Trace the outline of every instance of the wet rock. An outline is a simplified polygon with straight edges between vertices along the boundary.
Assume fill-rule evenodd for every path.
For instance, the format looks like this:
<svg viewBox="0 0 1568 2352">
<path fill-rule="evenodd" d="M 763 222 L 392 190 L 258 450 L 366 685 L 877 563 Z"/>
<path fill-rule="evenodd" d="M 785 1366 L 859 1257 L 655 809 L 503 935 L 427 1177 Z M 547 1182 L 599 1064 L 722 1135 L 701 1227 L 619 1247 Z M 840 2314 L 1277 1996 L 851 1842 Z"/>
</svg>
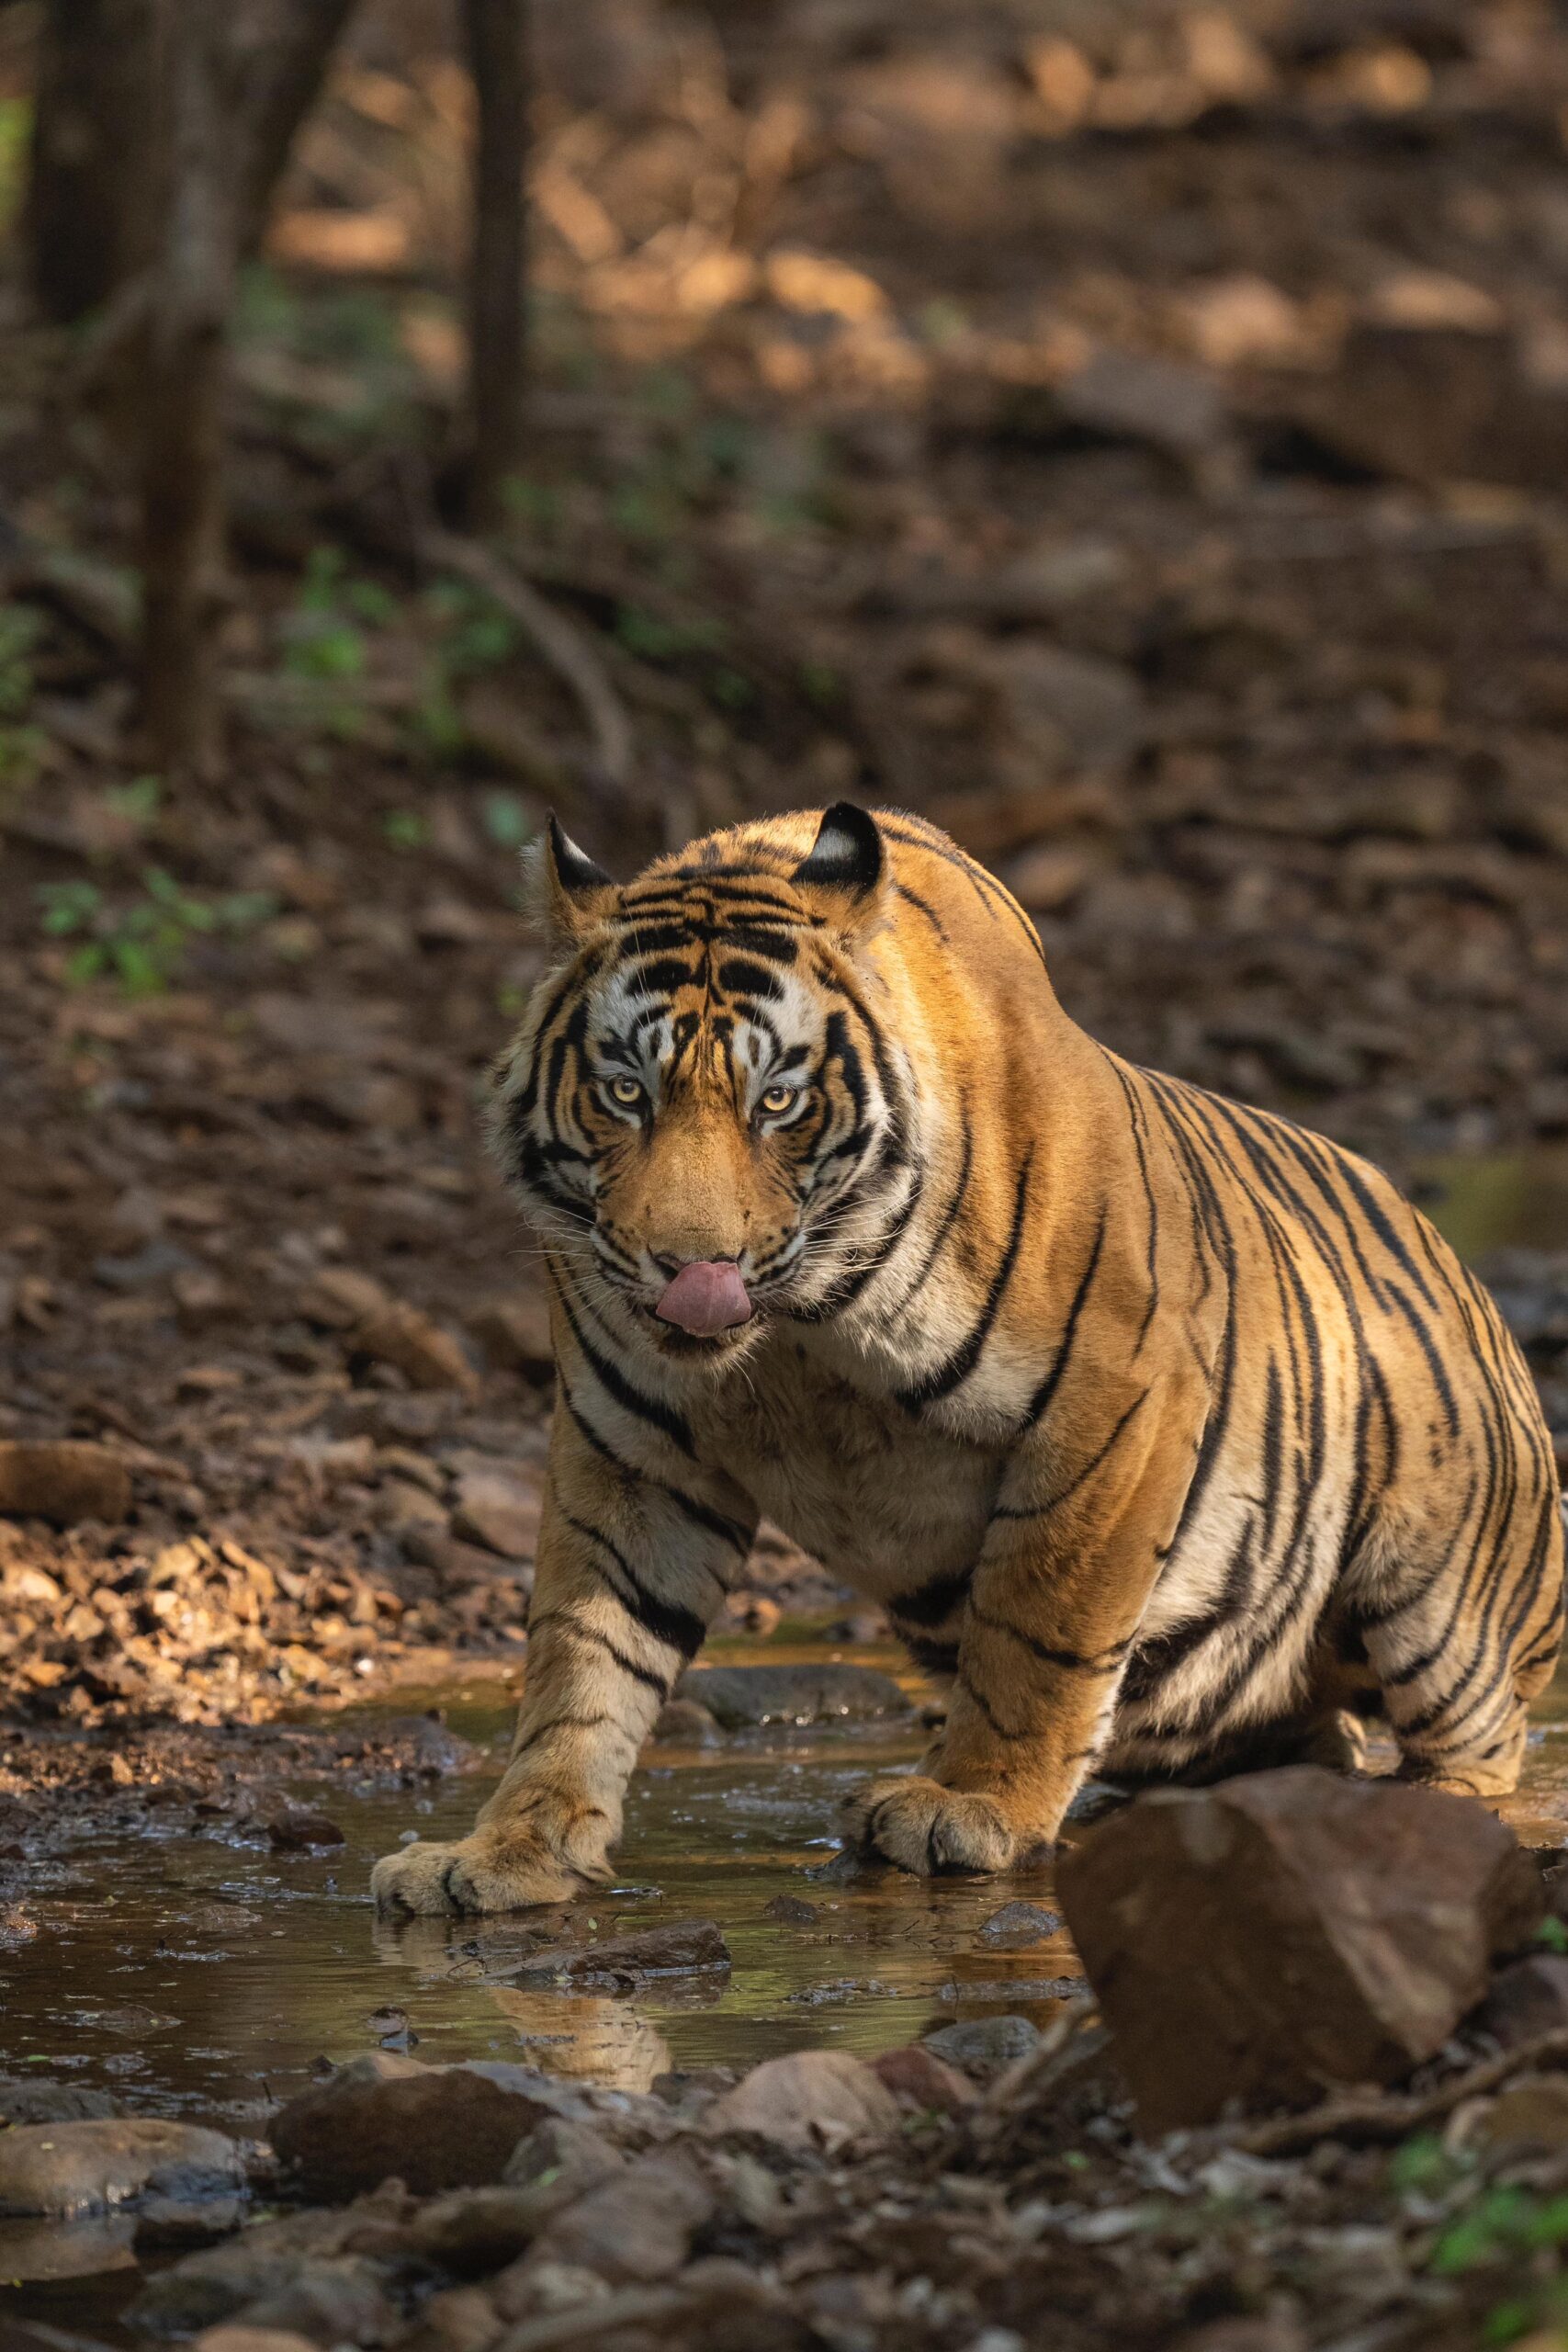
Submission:
<svg viewBox="0 0 1568 2352">
<path fill-rule="evenodd" d="M 541 1497 L 536 1485 L 525 1483 L 499 1464 L 494 1470 L 467 1471 L 459 1478 L 451 1524 L 456 1535 L 508 1559 L 531 1560 L 535 1555 L 541 1512 Z"/>
<path fill-rule="evenodd" d="M 316 2210 L 256 2224 L 218 2246 L 190 2254 L 150 2278 L 125 2315 L 130 2327 L 152 2336 L 183 2338 L 231 2322 L 293 2328 L 320 2344 L 340 2340 L 276 2315 L 276 2301 L 303 2278 L 337 2266 L 362 2234 L 385 2243 L 406 2232 L 409 2201 L 400 2189 L 366 2199 L 344 2211 Z M 366 2285 L 376 2286 L 378 2274 L 361 2265 Z"/>
<path fill-rule="evenodd" d="M 539 1295 L 526 1293 L 490 1303 L 470 1319 L 469 1327 L 490 1363 L 497 1369 L 517 1372 L 531 1379 L 542 1380 L 552 1374 L 554 1360 L 547 1304 Z"/>
<path fill-rule="evenodd" d="M 708 2134 L 750 2133 L 797 2149 L 832 2147 L 851 2138 L 885 2136 L 897 2127 L 899 2109 L 894 2096 L 868 2064 L 844 2052 L 808 2050 L 763 2062 L 709 2108 L 700 2127 Z"/>
<path fill-rule="evenodd" d="M 131 1476 L 124 1460 L 104 1445 L 89 1442 L 62 1440 L 51 1442 L 0 1441 L 0 1515 L 40 1519 L 63 1528 L 88 1520 L 117 1525 L 128 1516 L 131 1502 Z"/>
<path fill-rule="evenodd" d="M 540 2233 L 524 2266 L 547 2262 L 576 2267 L 612 2282 L 645 2282 L 671 2277 L 686 2264 L 694 2234 L 712 2219 L 716 2209 L 713 2192 L 690 2157 L 660 2151 L 643 2156 L 608 2182 L 574 2200 Z"/>
<path fill-rule="evenodd" d="M 0 2213 L 72 2215 L 112 2206 L 150 2191 L 187 2198 L 214 2195 L 243 2187 L 244 2163 L 239 2145 L 220 2132 L 157 2118 L 116 2118 L 17 2125 L 0 2134 Z"/>
<path fill-rule="evenodd" d="M 674 1696 L 702 1704 L 726 1730 L 781 1724 L 797 1725 L 870 1720 L 909 1713 L 910 1702 L 894 1678 L 874 1669 L 829 1663 L 820 1665 L 722 1667 L 689 1669 L 681 1679 Z"/>
<path fill-rule="evenodd" d="M 150 2195 L 139 2204 L 134 2222 L 134 2246 L 139 2256 L 149 2252 L 184 2251 L 191 2247 L 210 2245 L 230 2235 L 243 2225 L 248 2210 L 245 2199 L 236 2197 L 194 2198 L 161 2195 Z"/>
<path fill-rule="evenodd" d="M 432 2068 L 394 2053 L 378 2052 L 343 2066 L 330 2081 L 288 2103 L 272 2123 L 272 2145 L 311 2198 L 341 2202 L 395 2177 L 417 2195 L 498 2183 L 519 2140 L 547 2115 L 548 2109 L 527 2093 L 467 2067 Z"/>
<path fill-rule="evenodd" d="M 268 1841 L 274 1851 L 306 1851 L 341 1846 L 345 1843 L 344 1833 L 328 1815 L 306 1808 L 288 1807 L 272 1815 L 265 1824 Z"/>
<path fill-rule="evenodd" d="M 984 1942 L 999 1949 L 1024 1949 L 1059 1934 L 1066 1924 L 1062 1914 L 1019 1899 L 1005 1905 L 984 1922 L 979 1932 Z"/>
<path fill-rule="evenodd" d="M 713 1922 L 696 1921 L 653 1928 L 583 1945 L 547 1947 L 530 1955 L 517 1973 L 524 1984 L 546 1981 L 595 1990 L 630 1991 L 647 1979 L 729 1969 L 732 1958 L 718 1928 Z"/>
<path fill-rule="evenodd" d="M 0 2278 L 10 2284 L 96 2278 L 114 2272 L 136 2268 L 131 2213 L 107 2211 L 69 2220 L 60 2218 L 0 2220 Z M 0 2337 L 7 2352 L 14 2352 L 12 2331 L 16 2324 L 8 2315 Z M 61 2352 L 57 2339 L 43 2348 L 40 2339 L 39 2352 Z"/>
<path fill-rule="evenodd" d="M 100 2120 L 116 2115 L 116 2103 L 107 2094 L 73 2085 L 24 2078 L 0 2077 L 0 2124 L 47 2123 L 76 2120 Z"/>
<path fill-rule="evenodd" d="M 1497 1973 L 1485 2000 L 1472 2020 L 1475 2026 L 1508 2050 L 1546 2032 L 1568 2028 L 1568 1956 L 1542 1953 L 1525 1958 Z"/>
<path fill-rule="evenodd" d="M 1313 1766 L 1247 1775 L 1201 1791 L 1161 1791 L 1137 1800 L 1063 1856 L 1057 1875 L 1062 1904 L 1147 2132 L 1213 2120 L 1233 2100 L 1249 2106 L 1309 2100 L 1327 2083 L 1396 2081 L 1435 2052 L 1485 1989 L 1489 1959 L 1526 1939 L 1543 1907 L 1540 1877 L 1507 1829 L 1480 1803 L 1389 1781 L 1353 1782 Z"/>
<path fill-rule="evenodd" d="M 914 2110 L 957 2114 L 973 2102 L 977 2093 L 968 2078 L 922 2043 L 913 2043 L 882 2053 L 871 2063 L 872 2070 L 902 2106 Z"/>
<path fill-rule="evenodd" d="M 1041 2031 L 1032 2021 L 1019 2015 L 961 2020 L 925 2035 L 922 2045 L 952 2067 L 980 2082 L 988 2081 L 1020 2060 L 1034 2055 L 1042 2042 Z"/>
<path fill-rule="evenodd" d="M 945 1982 L 938 1990 L 937 1997 L 946 2004 L 1003 2003 L 1009 2000 L 1037 2002 L 1087 2000 L 1091 1991 L 1084 1976 L 1065 1974 L 1030 1979 L 1013 1976 L 992 1979 L 967 1978 Z"/>
<path fill-rule="evenodd" d="M 708 1709 L 689 1699 L 676 1698 L 666 1702 L 656 1720 L 650 1736 L 654 1741 L 662 1744 L 689 1746 L 712 1744 L 719 1736 L 720 1727 L 716 1717 Z"/>
<path fill-rule="evenodd" d="M 817 1923 L 821 1916 L 819 1907 L 801 1898 L 787 1894 L 780 1894 L 771 1899 L 764 1908 L 764 1916 L 783 1924 L 804 1926 Z"/>
</svg>

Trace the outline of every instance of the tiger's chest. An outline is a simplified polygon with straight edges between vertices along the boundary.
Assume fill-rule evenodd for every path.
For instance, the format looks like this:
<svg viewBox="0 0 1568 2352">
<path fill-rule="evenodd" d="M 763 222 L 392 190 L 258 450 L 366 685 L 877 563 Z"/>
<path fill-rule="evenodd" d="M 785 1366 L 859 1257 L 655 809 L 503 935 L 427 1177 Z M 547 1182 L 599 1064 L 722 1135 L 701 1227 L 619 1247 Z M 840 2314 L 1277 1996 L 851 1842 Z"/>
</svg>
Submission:
<svg viewBox="0 0 1568 2352">
<path fill-rule="evenodd" d="M 875 1599 L 908 1590 L 912 1581 L 968 1566 L 978 1554 L 1001 1475 L 1002 1456 L 995 1452 L 916 1424 L 897 1404 L 866 1396 L 819 1364 L 790 1357 L 722 1398 L 704 1419 L 702 1450 L 739 1483 L 764 1515 L 829 1569 Z"/>
</svg>

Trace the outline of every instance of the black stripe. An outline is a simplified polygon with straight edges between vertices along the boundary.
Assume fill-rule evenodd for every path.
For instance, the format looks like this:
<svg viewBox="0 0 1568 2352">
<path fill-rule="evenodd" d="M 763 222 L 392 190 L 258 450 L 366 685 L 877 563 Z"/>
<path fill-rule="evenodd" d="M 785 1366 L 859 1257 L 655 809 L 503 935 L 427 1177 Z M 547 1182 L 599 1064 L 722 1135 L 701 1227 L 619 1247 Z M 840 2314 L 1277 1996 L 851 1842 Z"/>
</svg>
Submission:
<svg viewBox="0 0 1568 2352">
<path fill-rule="evenodd" d="M 1110 1457 L 1152 1392 L 1146 1387 L 1121 1417 L 1099 1450 L 1067 1483 L 1044 1502 L 1026 1509 L 998 1507 L 992 1511 L 992 1521 L 1036 1521 L 1054 1512 L 1083 1487 Z"/>
<path fill-rule="evenodd" d="M 907 1620 L 917 1625 L 930 1628 L 940 1627 L 966 1597 L 974 1573 L 972 1565 L 961 1570 L 940 1574 L 908 1594 L 892 1598 L 886 1605 L 896 1619 Z"/>
<path fill-rule="evenodd" d="M 1119 1670 L 1131 1644 L 1124 1640 L 1096 1653 L 1084 1653 L 1050 1645 L 1016 1625 L 980 1611 L 972 1599 L 969 1607 L 969 1622 L 1012 1639 L 1041 1661 L 1062 1670 L 1090 1675 L 1103 1675 Z"/>
<path fill-rule="evenodd" d="M 633 1597 L 628 1601 L 609 1578 L 605 1579 L 622 1605 L 650 1637 L 677 1651 L 689 1661 L 701 1648 L 707 1632 L 706 1621 L 695 1611 L 663 1598 L 650 1589 L 612 1540 L 588 1522 L 578 1518 L 557 1501 L 563 1522 L 610 1555 Z"/>
<path fill-rule="evenodd" d="M 667 1679 L 640 1666 L 605 1636 L 581 1623 L 568 1609 L 545 1612 L 539 1619 L 530 1621 L 530 1634 L 536 1636 L 548 1625 L 559 1625 L 571 1636 L 603 1651 L 621 1671 L 643 1686 L 657 1693 L 661 1700 L 668 1698 L 671 1686 Z"/>
<path fill-rule="evenodd" d="M 750 1545 L 750 1531 L 729 1520 L 694 1498 L 625 1461 L 585 1418 L 558 1366 L 558 1385 L 572 1421 L 592 1450 L 612 1465 L 632 1489 L 640 1485 L 666 1498 L 693 1522 L 744 1556 Z"/>
<path fill-rule="evenodd" d="M 1080 1321 L 1100 1265 L 1107 1230 L 1108 1210 L 1102 1204 L 1090 1255 L 1072 1301 L 1054 1365 L 1034 1391 L 1023 1417 L 1023 1427 L 1032 1426 L 1047 1413 L 1068 1366 L 1078 1332 Z"/>
<path fill-rule="evenodd" d="M 979 1317 L 961 1346 L 909 1388 L 895 1392 L 898 1402 L 908 1410 L 915 1411 L 952 1393 L 972 1374 L 995 1323 L 1015 1268 L 1022 1238 L 1032 1152 L 1032 1146 L 1019 1168 L 1010 1234 Z"/>
<path fill-rule="evenodd" d="M 581 1354 L 605 1391 L 622 1408 L 668 1437 L 690 1459 L 696 1460 L 696 1447 L 690 1425 L 677 1409 L 638 1389 L 588 1340 L 563 1283 L 550 1268 L 561 1307 Z"/>
</svg>

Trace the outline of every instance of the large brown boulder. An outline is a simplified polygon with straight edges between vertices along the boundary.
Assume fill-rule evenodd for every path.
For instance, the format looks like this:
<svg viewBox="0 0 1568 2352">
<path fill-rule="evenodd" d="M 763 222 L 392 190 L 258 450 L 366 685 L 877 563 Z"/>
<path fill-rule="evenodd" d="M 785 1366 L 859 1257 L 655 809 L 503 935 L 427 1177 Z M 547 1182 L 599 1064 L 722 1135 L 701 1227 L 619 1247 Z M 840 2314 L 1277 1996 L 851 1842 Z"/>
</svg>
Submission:
<svg viewBox="0 0 1568 2352">
<path fill-rule="evenodd" d="M 341 2068 L 336 2075 L 286 2104 L 273 2121 L 273 2147 L 311 2198 L 329 2202 L 344 2201 L 395 2176 L 418 2196 L 500 2182 L 516 2144 L 550 2115 L 548 2105 L 465 2065 L 435 2069 L 405 2058 L 377 2053 Z"/>
<path fill-rule="evenodd" d="M 1210 2121 L 1235 2101 L 1245 2109 L 1307 2102 L 1330 2085 L 1397 2081 L 1435 2052 L 1484 1993 L 1490 1960 L 1529 1938 L 1544 1907 L 1539 1875 L 1507 1828 L 1479 1803 L 1393 1781 L 1351 1781 L 1313 1766 L 1250 1775 L 1199 1791 L 1162 1791 L 1141 1797 L 1061 1859 L 1058 1894 L 1147 2132 Z"/>
</svg>

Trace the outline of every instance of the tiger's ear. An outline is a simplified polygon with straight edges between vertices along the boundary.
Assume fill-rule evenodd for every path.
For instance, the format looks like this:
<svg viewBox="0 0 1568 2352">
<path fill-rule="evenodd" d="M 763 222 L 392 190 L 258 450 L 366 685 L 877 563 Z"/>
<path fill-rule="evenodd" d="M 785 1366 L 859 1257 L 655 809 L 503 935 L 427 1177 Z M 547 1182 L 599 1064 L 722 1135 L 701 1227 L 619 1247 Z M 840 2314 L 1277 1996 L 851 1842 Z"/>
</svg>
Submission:
<svg viewBox="0 0 1568 2352">
<path fill-rule="evenodd" d="M 889 878 L 884 842 L 873 815 L 849 801 L 839 801 L 825 811 L 812 849 L 789 877 L 797 889 L 829 898 L 848 930 L 862 931 L 883 917 Z"/>
<path fill-rule="evenodd" d="M 525 851 L 525 903 L 535 926 L 563 945 L 577 946 L 608 910 L 617 889 L 613 878 L 566 833 L 551 812 L 543 834 Z"/>
</svg>

